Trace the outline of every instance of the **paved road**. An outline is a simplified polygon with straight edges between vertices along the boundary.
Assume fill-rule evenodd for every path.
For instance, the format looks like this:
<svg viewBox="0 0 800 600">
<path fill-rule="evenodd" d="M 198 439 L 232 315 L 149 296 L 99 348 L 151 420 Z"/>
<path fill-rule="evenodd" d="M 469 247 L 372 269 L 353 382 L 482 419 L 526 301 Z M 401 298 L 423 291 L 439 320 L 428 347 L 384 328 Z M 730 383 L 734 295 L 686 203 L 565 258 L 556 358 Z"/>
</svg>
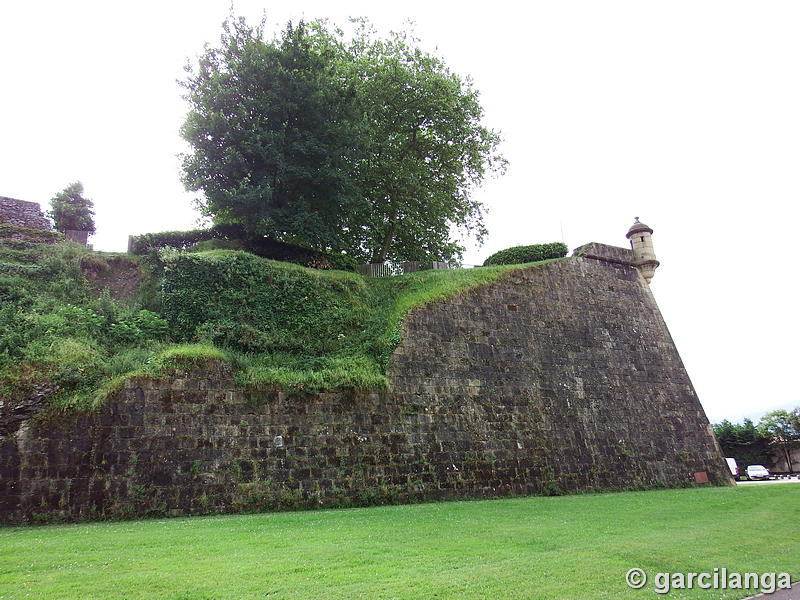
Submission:
<svg viewBox="0 0 800 600">
<path fill-rule="evenodd" d="M 764 480 L 754 481 L 738 481 L 736 485 L 758 485 L 777 484 L 800 483 L 800 478 L 794 477 L 795 478 L 777 479 Z"/>
</svg>

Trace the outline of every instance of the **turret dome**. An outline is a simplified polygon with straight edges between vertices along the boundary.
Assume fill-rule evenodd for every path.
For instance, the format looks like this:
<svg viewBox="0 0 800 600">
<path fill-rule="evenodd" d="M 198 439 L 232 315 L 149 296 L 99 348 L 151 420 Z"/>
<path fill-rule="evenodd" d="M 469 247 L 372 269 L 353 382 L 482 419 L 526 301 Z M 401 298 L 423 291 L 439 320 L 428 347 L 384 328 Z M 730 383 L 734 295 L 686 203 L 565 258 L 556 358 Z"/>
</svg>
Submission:
<svg viewBox="0 0 800 600">
<path fill-rule="evenodd" d="M 635 221 L 633 225 L 629 229 L 626 235 L 627 238 L 630 239 L 632 235 L 645 231 L 651 234 L 653 233 L 653 230 L 647 225 L 639 221 L 639 217 L 635 217 Z"/>
</svg>

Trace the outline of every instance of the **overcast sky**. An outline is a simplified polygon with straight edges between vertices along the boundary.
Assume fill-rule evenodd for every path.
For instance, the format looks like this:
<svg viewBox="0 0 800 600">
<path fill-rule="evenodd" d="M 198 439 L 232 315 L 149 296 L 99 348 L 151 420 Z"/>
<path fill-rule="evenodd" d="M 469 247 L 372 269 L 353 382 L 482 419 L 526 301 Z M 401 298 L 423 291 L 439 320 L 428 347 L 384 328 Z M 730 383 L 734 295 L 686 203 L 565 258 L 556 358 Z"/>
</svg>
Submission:
<svg viewBox="0 0 800 600">
<path fill-rule="evenodd" d="M 368 16 L 380 30 L 401 29 L 410 17 L 425 48 L 436 51 L 455 72 L 473 77 L 486 111 L 486 123 L 504 134 L 502 149 L 510 164 L 507 175 L 487 182 L 478 194 L 488 208 L 489 237 L 483 247 L 468 250 L 466 263 L 479 263 L 492 252 L 513 245 L 564 240 L 571 249 L 591 240 L 626 247 L 625 233 L 636 215 L 654 229 L 654 247 L 661 264 L 651 286 L 711 422 L 757 418 L 770 409 L 800 405 L 794 371 L 799 366 L 795 231 L 800 213 L 800 1 L 651 1 L 407 2 L 262 2 L 235 0 L 234 10 L 256 24 L 266 10 L 269 31 L 279 30 L 289 18 L 326 18 L 344 24 L 348 16 Z M 187 59 L 195 62 L 205 42 L 217 43 L 230 1 L 45 2 L 0 2 L 0 195 L 38 202 L 46 209 L 50 198 L 72 181 L 81 180 L 96 209 L 95 249 L 125 250 L 128 234 L 192 228 L 198 216 L 179 179 L 179 153 L 186 150 L 178 132 L 187 110 L 177 83 Z"/>
</svg>

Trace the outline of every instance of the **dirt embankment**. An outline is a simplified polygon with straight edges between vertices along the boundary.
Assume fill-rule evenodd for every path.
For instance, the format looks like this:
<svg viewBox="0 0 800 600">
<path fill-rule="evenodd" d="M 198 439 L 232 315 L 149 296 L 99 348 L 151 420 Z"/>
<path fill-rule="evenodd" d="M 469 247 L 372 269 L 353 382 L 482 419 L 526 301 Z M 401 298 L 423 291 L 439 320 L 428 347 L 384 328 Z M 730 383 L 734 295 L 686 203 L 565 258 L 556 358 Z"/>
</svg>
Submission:
<svg viewBox="0 0 800 600">
<path fill-rule="evenodd" d="M 140 286 L 146 276 L 139 264 L 127 258 L 121 257 L 114 257 L 104 260 L 93 261 L 88 264 L 84 263 L 83 270 L 93 290 L 101 295 L 107 289 L 112 300 L 131 302 L 135 300 L 138 294 Z"/>
</svg>

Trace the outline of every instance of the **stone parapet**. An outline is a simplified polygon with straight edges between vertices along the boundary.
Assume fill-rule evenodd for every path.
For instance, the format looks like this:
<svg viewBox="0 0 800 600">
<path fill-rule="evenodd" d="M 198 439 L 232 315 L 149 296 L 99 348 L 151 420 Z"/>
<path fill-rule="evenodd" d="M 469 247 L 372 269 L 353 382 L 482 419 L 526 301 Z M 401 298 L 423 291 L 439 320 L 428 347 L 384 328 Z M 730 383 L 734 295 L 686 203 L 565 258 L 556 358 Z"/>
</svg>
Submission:
<svg viewBox="0 0 800 600">
<path fill-rule="evenodd" d="M 633 252 L 629 249 L 593 242 L 580 246 L 573 251 L 573 256 L 579 256 L 614 263 L 625 265 L 633 265 Z"/>
</svg>

